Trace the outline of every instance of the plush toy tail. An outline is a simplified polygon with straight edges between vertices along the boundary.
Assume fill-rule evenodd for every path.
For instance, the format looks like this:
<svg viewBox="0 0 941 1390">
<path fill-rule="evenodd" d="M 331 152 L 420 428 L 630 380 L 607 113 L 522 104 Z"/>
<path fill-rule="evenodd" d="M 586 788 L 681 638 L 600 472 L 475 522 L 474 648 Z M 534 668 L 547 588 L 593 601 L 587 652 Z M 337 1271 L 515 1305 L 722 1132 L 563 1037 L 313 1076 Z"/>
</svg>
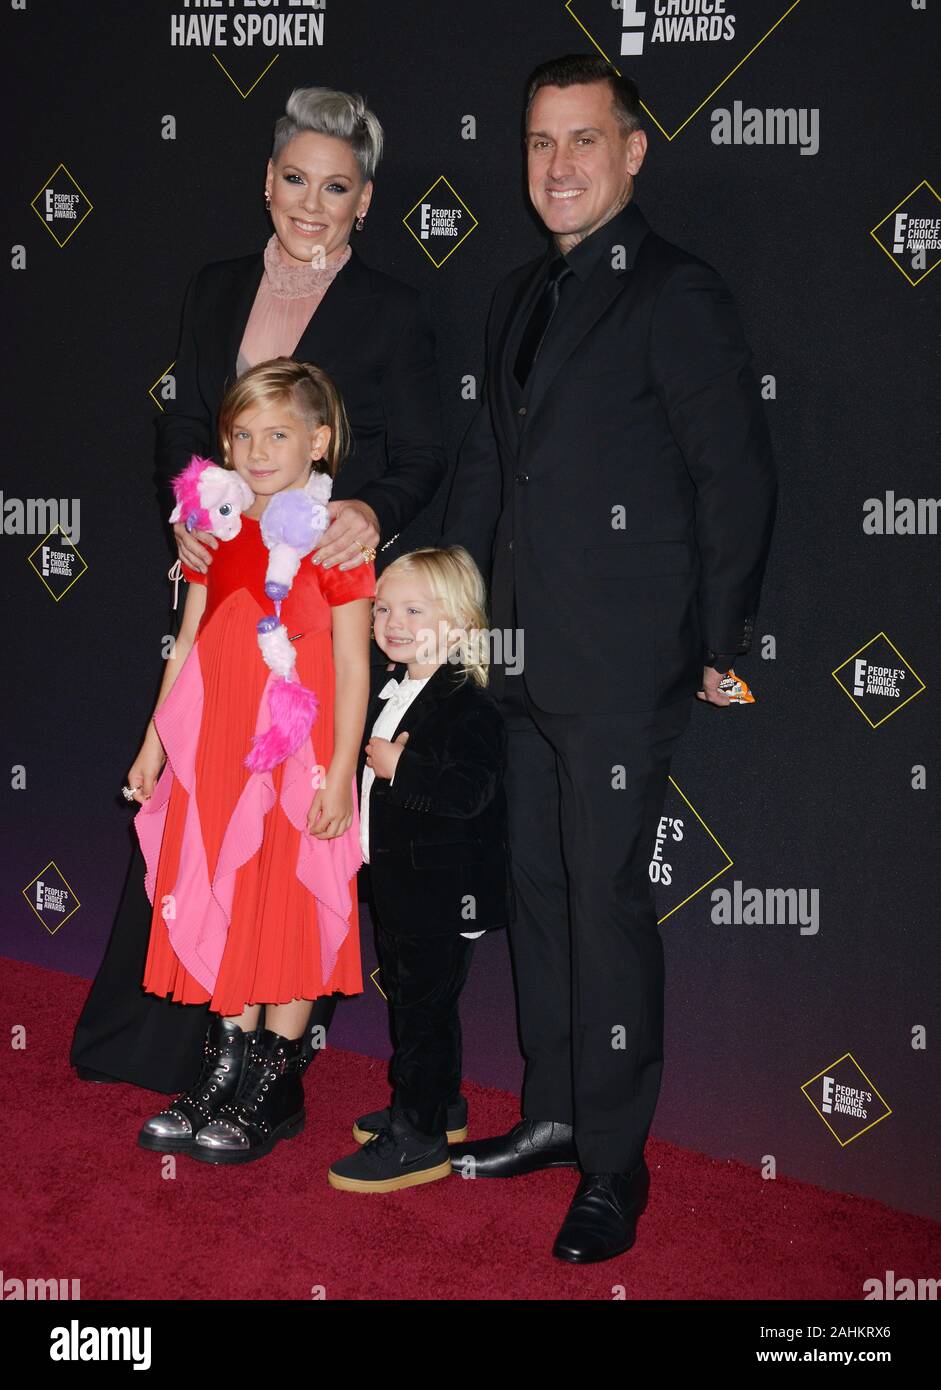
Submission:
<svg viewBox="0 0 941 1390">
<path fill-rule="evenodd" d="M 318 697 L 295 680 L 290 681 L 282 677 L 272 682 L 268 691 L 268 703 L 271 720 L 270 728 L 262 734 L 253 737 L 253 747 L 244 760 L 244 765 L 254 772 L 269 771 L 297 749 L 308 734 L 319 707 Z"/>
</svg>

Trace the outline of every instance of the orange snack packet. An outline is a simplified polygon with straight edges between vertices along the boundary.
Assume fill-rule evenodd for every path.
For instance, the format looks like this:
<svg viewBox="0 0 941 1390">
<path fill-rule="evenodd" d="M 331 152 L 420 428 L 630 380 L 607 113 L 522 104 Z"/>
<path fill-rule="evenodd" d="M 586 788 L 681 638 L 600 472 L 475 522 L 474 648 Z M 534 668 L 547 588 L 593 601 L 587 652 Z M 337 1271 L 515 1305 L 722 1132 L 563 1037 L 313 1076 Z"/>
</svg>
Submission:
<svg viewBox="0 0 941 1390">
<path fill-rule="evenodd" d="M 755 697 L 744 679 L 735 675 L 734 670 L 730 670 L 724 678 L 719 682 L 718 690 L 728 696 L 731 703 L 755 703 Z"/>
</svg>

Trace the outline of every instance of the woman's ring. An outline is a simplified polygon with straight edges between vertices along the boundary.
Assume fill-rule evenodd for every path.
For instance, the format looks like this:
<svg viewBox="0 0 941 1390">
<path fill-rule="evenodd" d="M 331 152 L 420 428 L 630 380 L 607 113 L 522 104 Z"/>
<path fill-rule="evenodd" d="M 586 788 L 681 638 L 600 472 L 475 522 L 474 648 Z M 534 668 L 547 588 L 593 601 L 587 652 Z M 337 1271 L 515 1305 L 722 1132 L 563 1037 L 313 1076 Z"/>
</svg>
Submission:
<svg viewBox="0 0 941 1390">
<path fill-rule="evenodd" d="M 135 791 L 126 785 L 121 788 L 123 795 L 128 802 L 135 800 Z"/>
<path fill-rule="evenodd" d="M 370 563 L 375 560 L 377 551 L 374 548 L 363 545 L 362 542 L 356 541 L 362 553 L 365 563 Z"/>
</svg>

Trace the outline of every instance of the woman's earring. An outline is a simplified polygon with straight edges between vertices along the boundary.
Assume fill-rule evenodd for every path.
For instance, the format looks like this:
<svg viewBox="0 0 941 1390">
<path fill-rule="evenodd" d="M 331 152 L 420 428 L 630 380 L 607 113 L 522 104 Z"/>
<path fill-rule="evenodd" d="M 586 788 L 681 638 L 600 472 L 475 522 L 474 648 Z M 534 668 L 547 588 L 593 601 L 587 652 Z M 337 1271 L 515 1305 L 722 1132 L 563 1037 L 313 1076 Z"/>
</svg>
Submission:
<svg viewBox="0 0 941 1390">
<path fill-rule="evenodd" d="M 271 199 L 270 195 L 266 190 L 265 197 L 265 203 L 266 211 L 270 212 L 271 204 Z"/>
<path fill-rule="evenodd" d="M 364 216 L 360 215 L 357 219 L 355 223 L 355 230 L 359 232 L 363 231 L 364 225 Z"/>
</svg>

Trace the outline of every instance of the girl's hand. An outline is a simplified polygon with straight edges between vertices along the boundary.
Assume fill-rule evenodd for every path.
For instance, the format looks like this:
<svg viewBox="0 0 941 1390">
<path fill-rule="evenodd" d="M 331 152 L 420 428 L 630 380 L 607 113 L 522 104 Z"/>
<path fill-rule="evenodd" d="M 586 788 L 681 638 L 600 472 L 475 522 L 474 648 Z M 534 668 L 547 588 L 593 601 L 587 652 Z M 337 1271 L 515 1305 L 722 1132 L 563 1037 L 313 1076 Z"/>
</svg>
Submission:
<svg viewBox="0 0 941 1390">
<path fill-rule="evenodd" d="M 335 777 L 332 782 L 327 781 L 316 791 L 308 815 L 308 829 L 310 834 L 322 839 L 340 837 L 352 824 L 353 815 L 352 780 Z"/>
<path fill-rule="evenodd" d="M 393 742 L 380 737 L 371 737 L 365 747 L 366 762 L 378 778 L 391 779 L 395 771 L 399 759 L 409 736 L 408 731 L 402 731 Z"/>
<path fill-rule="evenodd" d="M 176 539 L 179 558 L 192 569 L 205 574 L 213 559 L 211 551 L 205 547 L 218 548 L 219 540 L 209 532 L 200 530 L 188 532 L 183 522 L 176 522 L 173 527 L 173 532 Z M 200 544 L 201 539 L 206 544 Z"/>
<path fill-rule="evenodd" d="M 127 775 L 127 784 L 134 792 L 134 800 L 141 804 L 150 798 L 166 760 L 166 755 L 162 747 L 155 747 L 150 743 L 145 741 Z"/>
</svg>

